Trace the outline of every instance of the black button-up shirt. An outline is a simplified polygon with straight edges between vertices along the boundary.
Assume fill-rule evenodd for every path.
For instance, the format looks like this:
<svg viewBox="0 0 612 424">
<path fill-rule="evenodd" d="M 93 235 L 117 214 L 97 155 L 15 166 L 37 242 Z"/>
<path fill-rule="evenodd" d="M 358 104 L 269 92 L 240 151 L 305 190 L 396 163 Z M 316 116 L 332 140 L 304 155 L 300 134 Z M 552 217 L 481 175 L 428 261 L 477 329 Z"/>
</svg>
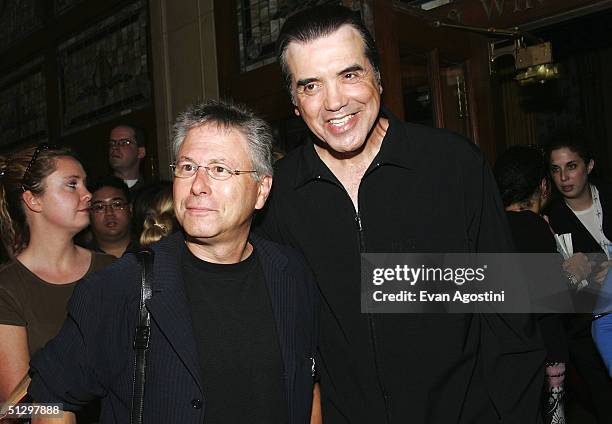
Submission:
<svg viewBox="0 0 612 424">
<path fill-rule="evenodd" d="M 505 215 L 491 171 L 479 149 L 467 140 L 451 132 L 403 123 L 384 110 L 389 126 L 380 150 L 360 182 L 357 211 L 346 190 L 318 156 L 312 143 L 299 147 L 278 163 L 270 200 L 261 223 L 261 231 L 272 239 L 299 249 L 306 257 L 318 282 L 322 299 L 320 343 L 322 399 L 326 423 L 421 423 L 496 422 L 500 415 L 509 423 L 527 417 L 525 422 L 534 422 L 542 379 L 537 376 L 544 358 L 539 335 L 529 333 L 532 329 L 531 318 L 470 315 L 363 314 L 360 310 L 360 252 L 507 252 L 513 249 Z M 514 354 L 518 343 L 522 354 Z"/>
</svg>

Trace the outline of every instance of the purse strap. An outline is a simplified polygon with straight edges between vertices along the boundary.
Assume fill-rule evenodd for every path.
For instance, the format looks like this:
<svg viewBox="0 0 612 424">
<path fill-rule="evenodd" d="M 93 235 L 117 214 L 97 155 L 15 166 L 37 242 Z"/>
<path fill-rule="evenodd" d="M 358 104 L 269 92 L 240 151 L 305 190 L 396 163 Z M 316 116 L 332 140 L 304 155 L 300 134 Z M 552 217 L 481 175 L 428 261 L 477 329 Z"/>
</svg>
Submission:
<svg viewBox="0 0 612 424">
<path fill-rule="evenodd" d="M 154 254 L 152 250 L 148 249 L 144 249 L 135 253 L 141 267 L 141 285 L 138 322 L 133 343 L 133 347 L 135 351 L 135 359 L 133 379 L 133 389 L 130 419 L 130 424 L 143 424 L 145 378 L 147 354 L 150 338 L 150 315 L 144 303 L 152 297 L 152 269 Z"/>
</svg>

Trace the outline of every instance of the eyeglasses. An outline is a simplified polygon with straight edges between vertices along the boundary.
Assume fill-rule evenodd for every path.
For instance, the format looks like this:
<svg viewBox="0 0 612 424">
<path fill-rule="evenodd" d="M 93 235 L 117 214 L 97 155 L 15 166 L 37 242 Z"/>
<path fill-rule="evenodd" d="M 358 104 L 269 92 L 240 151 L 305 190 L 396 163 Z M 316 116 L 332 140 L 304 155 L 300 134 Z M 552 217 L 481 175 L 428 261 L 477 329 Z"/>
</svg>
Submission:
<svg viewBox="0 0 612 424">
<path fill-rule="evenodd" d="M 249 173 L 258 173 L 254 170 L 233 170 L 222 164 L 213 163 L 206 166 L 197 164 L 193 162 L 185 160 L 181 160 L 180 162 L 171 164 L 170 167 L 173 171 L 175 177 L 182 178 L 189 178 L 195 175 L 201 167 L 204 169 L 209 177 L 216 180 L 226 180 L 230 178 L 234 175 L 237 175 Z"/>
<path fill-rule="evenodd" d="M 39 154 L 42 150 L 46 150 L 50 149 L 50 146 L 46 144 L 42 144 L 38 145 L 33 154 L 26 168 L 22 177 L 22 189 L 24 192 L 28 190 L 26 182 L 25 184 L 26 179 L 28 176 L 32 167 L 35 163 Z"/>
<path fill-rule="evenodd" d="M 108 143 L 110 148 L 120 147 L 127 146 L 131 144 L 135 143 L 135 141 L 131 139 L 125 138 L 121 139 L 115 140 L 114 139 L 110 139 Z"/>
<path fill-rule="evenodd" d="M 97 202 L 93 204 L 89 207 L 90 211 L 91 211 L 97 214 L 101 214 L 106 212 L 107 208 L 110 208 L 114 212 L 121 210 L 125 210 L 129 205 L 129 203 L 124 201 L 117 200 L 109 203 Z"/>
</svg>

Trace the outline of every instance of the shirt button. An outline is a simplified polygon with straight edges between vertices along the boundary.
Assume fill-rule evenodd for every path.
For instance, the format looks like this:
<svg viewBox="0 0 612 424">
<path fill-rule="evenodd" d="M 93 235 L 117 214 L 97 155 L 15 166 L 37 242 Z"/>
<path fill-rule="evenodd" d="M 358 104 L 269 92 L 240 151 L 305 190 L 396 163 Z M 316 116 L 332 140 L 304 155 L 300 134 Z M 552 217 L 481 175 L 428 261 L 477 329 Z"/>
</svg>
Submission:
<svg viewBox="0 0 612 424">
<path fill-rule="evenodd" d="M 195 409 L 201 409 L 202 405 L 202 401 L 199 399 L 193 399 L 191 402 L 192 407 Z"/>
</svg>

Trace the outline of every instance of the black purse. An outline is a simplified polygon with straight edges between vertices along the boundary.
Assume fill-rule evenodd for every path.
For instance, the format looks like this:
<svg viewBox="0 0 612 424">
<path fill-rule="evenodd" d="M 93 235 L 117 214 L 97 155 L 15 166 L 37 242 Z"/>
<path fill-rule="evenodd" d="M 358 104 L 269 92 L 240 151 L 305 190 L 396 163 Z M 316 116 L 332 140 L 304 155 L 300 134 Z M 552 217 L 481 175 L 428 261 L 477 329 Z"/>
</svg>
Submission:
<svg viewBox="0 0 612 424">
<path fill-rule="evenodd" d="M 154 255 L 153 251 L 149 249 L 144 249 L 135 253 L 141 266 L 141 287 L 139 307 L 139 316 L 133 343 L 133 347 L 135 351 L 135 359 L 133 379 L 133 387 L 132 400 L 130 414 L 130 424 L 143 424 L 144 399 L 144 395 L 146 375 L 146 368 L 147 352 L 150 340 L 150 315 L 146 307 L 145 302 L 152 297 L 152 270 Z"/>
</svg>

